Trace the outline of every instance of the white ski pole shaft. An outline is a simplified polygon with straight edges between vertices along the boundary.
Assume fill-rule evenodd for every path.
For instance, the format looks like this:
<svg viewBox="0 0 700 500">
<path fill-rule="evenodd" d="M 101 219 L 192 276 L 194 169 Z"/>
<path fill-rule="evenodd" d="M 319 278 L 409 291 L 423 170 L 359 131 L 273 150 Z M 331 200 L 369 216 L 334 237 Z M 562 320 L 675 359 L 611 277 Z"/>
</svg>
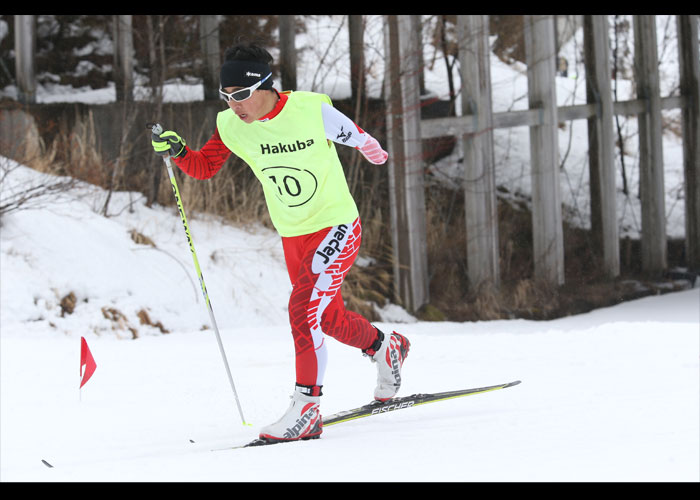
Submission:
<svg viewBox="0 0 700 500">
<path fill-rule="evenodd" d="M 215 318 L 203 277 L 191 235 L 184 208 L 169 156 L 165 156 L 164 159 L 168 172 L 173 191 L 184 228 L 191 253 L 206 305 L 219 347 L 231 388 L 232 388 L 235 400 L 243 425 L 248 425 L 245 420 L 224 348 Z M 159 135 L 163 132 L 161 124 L 154 124 L 151 129 L 154 134 Z"/>
</svg>

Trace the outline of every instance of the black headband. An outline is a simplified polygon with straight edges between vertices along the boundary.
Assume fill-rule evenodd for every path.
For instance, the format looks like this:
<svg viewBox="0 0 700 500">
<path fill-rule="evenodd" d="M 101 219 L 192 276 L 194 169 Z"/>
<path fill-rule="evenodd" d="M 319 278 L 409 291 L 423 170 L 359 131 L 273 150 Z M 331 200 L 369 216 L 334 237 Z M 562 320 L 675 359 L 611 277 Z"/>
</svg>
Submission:
<svg viewBox="0 0 700 500">
<path fill-rule="evenodd" d="M 220 84 L 222 88 L 233 87 L 250 87 L 269 75 L 271 72 L 269 65 L 265 63 L 253 61 L 233 60 L 226 60 L 221 68 L 220 77 Z M 258 89 L 268 90 L 272 88 L 272 78 L 268 78 Z"/>
</svg>

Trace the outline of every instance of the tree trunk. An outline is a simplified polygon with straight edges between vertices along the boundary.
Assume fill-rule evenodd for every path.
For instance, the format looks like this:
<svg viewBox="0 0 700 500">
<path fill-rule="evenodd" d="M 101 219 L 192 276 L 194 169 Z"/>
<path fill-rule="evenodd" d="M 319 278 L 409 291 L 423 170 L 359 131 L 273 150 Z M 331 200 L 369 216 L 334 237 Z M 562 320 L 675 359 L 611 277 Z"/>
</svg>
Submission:
<svg viewBox="0 0 700 500">
<path fill-rule="evenodd" d="M 113 38 L 115 42 L 114 61 L 114 70 L 116 97 L 117 101 L 125 101 L 129 102 L 133 101 L 133 40 L 132 19 L 132 15 L 113 15 Z"/>
<path fill-rule="evenodd" d="M 202 75 L 203 79 L 204 95 L 204 100 L 216 100 L 220 98 L 219 91 L 220 77 L 221 55 L 219 36 L 219 15 L 200 15 L 200 43 L 204 64 Z"/>
<path fill-rule="evenodd" d="M 283 90 L 297 90 L 297 58 L 295 44 L 295 16 L 291 15 L 279 15 L 279 22 L 280 52 L 280 62 L 281 84 Z"/>
<path fill-rule="evenodd" d="M 16 78 L 18 90 L 18 100 L 23 103 L 27 104 L 36 102 L 36 76 L 35 71 L 36 33 L 36 23 L 34 15 L 15 15 L 15 60 Z"/>
<path fill-rule="evenodd" d="M 362 15 L 349 15 L 349 38 L 350 60 L 351 90 L 352 99 L 356 101 L 365 93 L 366 83 L 364 63 L 364 28 Z"/>
</svg>

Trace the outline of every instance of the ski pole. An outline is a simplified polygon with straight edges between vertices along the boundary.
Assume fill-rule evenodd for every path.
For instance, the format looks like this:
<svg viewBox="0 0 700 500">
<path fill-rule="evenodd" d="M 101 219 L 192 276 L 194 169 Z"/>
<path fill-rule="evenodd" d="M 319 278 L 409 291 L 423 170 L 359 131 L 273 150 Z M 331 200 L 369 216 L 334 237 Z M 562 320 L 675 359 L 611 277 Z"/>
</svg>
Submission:
<svg viewBox="0 0 700 500">
<path fill-rule="evenodd" d="M 205 302 L 215 334 L 229 380 L 243 425 L 248 425 L 245 420 L 229 366 L 224 348 L 207 291 L 189 228 L 185 212 L 169 156 L 164 156 L 164 161 L 168 171 L 172 188 L 179 211 L 186 235 Z M 159 135 L 163 133 L 163 128 L 159 123 L 148 124 L 153 134 Z"/>
</svg>

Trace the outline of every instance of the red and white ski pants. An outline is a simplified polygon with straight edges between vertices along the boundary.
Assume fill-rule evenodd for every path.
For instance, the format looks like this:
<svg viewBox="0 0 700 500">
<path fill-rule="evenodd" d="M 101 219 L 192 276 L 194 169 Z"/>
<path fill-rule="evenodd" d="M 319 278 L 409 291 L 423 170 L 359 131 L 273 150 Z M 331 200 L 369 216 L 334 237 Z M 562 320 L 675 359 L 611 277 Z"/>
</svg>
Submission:
<svg viewBox="0 0 700 500">
<path fill-rule="evenodd" d="M 361 224 L 359 218 L 352 223 L 334 226 L 312 234 L 282 238 L 286 264 L 293 287 L 289 302 L 289 318 L 295 345 L 297 384 L 309 386 L 322 386 L 327 360 L 325 335 L 329 335 L 342 343 L 364 350 L 373 344 L 377 336 L 377 331 L 363 316 L 345 309 L 341 293 L 341 286 L 359 251 L 361 240 Z"/>
</svg>

